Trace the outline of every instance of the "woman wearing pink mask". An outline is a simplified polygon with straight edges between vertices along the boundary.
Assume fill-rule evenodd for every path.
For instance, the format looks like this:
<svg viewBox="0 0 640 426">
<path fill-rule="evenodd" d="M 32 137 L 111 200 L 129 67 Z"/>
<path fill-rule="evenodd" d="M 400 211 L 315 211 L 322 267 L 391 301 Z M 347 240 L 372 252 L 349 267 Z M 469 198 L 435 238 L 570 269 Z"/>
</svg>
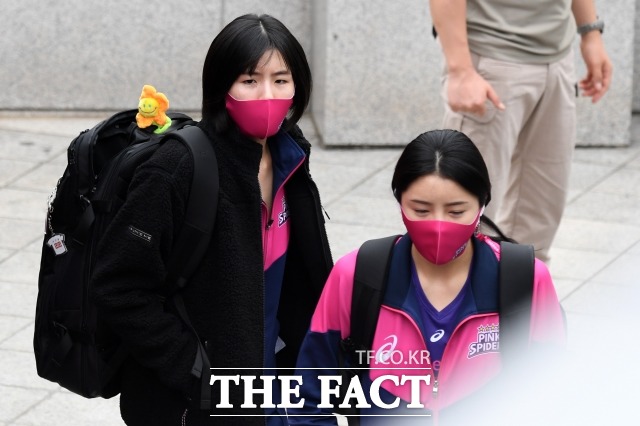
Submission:
<svg viewBox="0 0 640 426">
<path fill-rule="evenodd" d="M 296 125 L 309 102 L 312 80 L 305 53 L 297 40 L 281 22 L 271 16 L 244 15 L 230 22 L 213 40 L 204 63 L 202 83 L 203 94 L 201 127 L 208 136 L 217 156 L 220 183 L 217 215 L 211 243 L 193 277 L 182 292 L 185 308 L 215 371 L 225 375 L 276 375 L 280 368 L 293 368 L 314 308 L 333 264 L 327 239 L 318 190 L 309 173 L 310 144 Z M 243 382 L 232 386 L 226 398 L 233 409 L 200 410 L 200 383 L 191 373 L 197 349 L 196 337 L 174 312 L 168 312 L 157 294 L 162 294 L 172 242 L 181 226 L 193 170 L 192 162 L 183 144 L 167 142 L 137 171 L 126 202 L 101 245 L 94 281 L 94 299 L 115 331 L 128 343 L 132 355 L 125 365 L 120 403 L 122 417 L 128 425 L 286 425 L 285 412 L 277 407 L 280 396 L 277 380 L 273 382 L 273 406 L 246 408 Z M 150 236 L 146 245 L 131 235 L 130 226 L 135 226 Z M 220 388 L 212 385 L 213 401 L 221 402 Z M 265 388 L 265 383 L 255 383 L 256 388 Z"/>
<path fill-rule="evenodd" d="M 420 135 L 405 148 L 397 163 L 391 185 L 408 233 L 399 238 L 393 250 L 386 290 L 380 311 L 371 351 L 358 354 L 369 359 L 369 370 L 359 375 L 362 391 L 355 387 L 349 405 L 360 403 L 360 424 L 454 424 L 475 424 L 484 418 L 491 424 L 497 413 L 486 404 L 465 410 L 474 395 L 489 393 L 489 385 L 504 367 L 499 348 L 499 332 L 498 279 L 500 246 L 497 241 L 507 239 L 483 214 L 484 207 L 489 203 L 491 186 L 486 166 L 478 150 L 468 137 L 454 130 L 435 130 Z M 351 327 L 350 311 L 357 250 L 340 259 L 333 268 L 313 317 L 310 329 L 303 343 L 297 365 L 302 379 L 300 397 L 305 399 L 302 407 L 290 411 L 292 425 L 322 424 L 333 425 L 338 423 L 333 413 L 341 411 L 337 404 L 344 402 L 329 390 L 337 385 L 329 381 L 328 376 L 340 376 L 343 366 L 350 366 L 352 354 L 344 354 L 341 344 L 349 335 Z M 563 347 L 565 338 L 563 315 L 548 270 L 542 262 L 536 260 L 530 331 L 527 349 Z M 491 238 L 479 231 L 482 222 L 499 237 Z M 454 421 L 453 415 L 467 415 Z M 506 395 L 492 394 L 498 400 Z"/>
</svg>

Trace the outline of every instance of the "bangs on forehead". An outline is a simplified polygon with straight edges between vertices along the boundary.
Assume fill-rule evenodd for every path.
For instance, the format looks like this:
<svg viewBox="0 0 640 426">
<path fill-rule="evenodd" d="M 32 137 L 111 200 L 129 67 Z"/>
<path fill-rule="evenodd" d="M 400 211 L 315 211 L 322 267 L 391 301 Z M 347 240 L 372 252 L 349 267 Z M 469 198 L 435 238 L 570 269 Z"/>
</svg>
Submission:
<svg viewBox="0 0 640 426">
<path fill-rule="evenodd" d="M 264 50 L 260 49 L 261 53 L 258 55 L 252 55 L 249 63 L 244 72 L 246 74 L 250 75 L 254 73 L 258 67 L 267 63 L 277 51 L 280 55 L 285 66 L 287 71 L 290 71 L 290 67 L 281 51 L 274 46 L 270 44 Z M 263 61 L 265 53 L 267 54 Z"/>
</svg>

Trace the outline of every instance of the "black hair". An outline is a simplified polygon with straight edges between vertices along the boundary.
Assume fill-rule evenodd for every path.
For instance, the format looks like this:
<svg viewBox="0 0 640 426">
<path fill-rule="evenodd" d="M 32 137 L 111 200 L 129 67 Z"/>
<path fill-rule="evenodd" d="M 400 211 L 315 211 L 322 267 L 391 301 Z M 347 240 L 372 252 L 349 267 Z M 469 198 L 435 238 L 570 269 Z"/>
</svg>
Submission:
<svg viewBox="0 0 640 426">
<path fill-rule="evenodd" d="M 413 182 L 421 177 L 433 174 L 454 181 L 476 197 L 481 207 L 487 205 L 491 199 L 491 184 L 487 167 L 480 152 L 471 139 L 461 132 L 449 129 L 429 131 L 421 134 L 406 146 L 397 162 L 391 184 L 393 194 L 397 201 L 401 202 L 402 195 Z M 487 217 L 483 216 L 482 221 L 494 230 L 501 239 L 512 241 L 504 235 L 498 227 Z"/>
<path fill-rule="evenodd" d="M 295 87 L 293 103 L 288 117 L 282 125 L 283 130 L 288 130 L 300 119 L 309 102 L 312 86 L 311 72 L 303 48 L 297 40 L 281 22 L 272 16 L 266 15 L 246 14 L 235 19 L 224 27 L 211 43 L 203 66 L 202 85 L 203 94 L 202 107 L 202 120 L 212 125 L 217 132 L 224 132 L 235 126 L 225 108 L 225 96 L 239 75 L 254 72 L 265 52 L 272 49 L 279 51 L 292 76 Z"/>
<path fill-rule="evenodd" d="M 481 207 L 490 202 L 491 183 L 486 165 L 479 150 L 465 134 L 454 130 L 434 130 L 423 133 L 406 146 L 396 165 L 392 181 L 392 189 L 395 197 L 400 203 L 402 194 L 417 179 L 423 176 L 434 174 L 456 182 L 466 190 L 476 196 Z"/>
</svg>

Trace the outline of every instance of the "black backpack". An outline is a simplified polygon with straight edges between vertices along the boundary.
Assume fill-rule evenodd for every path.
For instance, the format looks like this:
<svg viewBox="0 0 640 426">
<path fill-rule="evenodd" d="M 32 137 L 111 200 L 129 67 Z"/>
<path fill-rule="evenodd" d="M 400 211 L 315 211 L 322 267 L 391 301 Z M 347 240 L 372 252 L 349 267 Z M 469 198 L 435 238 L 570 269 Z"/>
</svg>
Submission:
<svg viewBox="0 0 640 426">
<path fill-rule="evenodd" d="M 342 382 L 340 389 L 340 401 L 344 400 L 349 382 L 354 376 L 362 374 L 369 365 L 367 357 L 358 356 L 372 347 L 381 305 L 385 294 L 393 249 L 400 235 L 365 241 L 358 251 L 354 278 L 351 311 L 351 327 L 350 336 L 341 340 L 339 353 Z M 516 358 L 510 354 L 515 353 L 528 342 L 534 278 L 534 251 L 531 245 L 516 244 L 504 241 L 501 244 L 501 258 L 499 266 L 500 351 L 505 354 L 507 359 Z M 360 425 L 359 410 L 354 407 L 339 410 L 341 414 L 349 417 L 349 425 Z M 345 368 L 345 359 L 350 359 L 350 368 Z"/>
<path fill-rule="evenodd" d="M 96 247 L 107 227 L 126 199 L 129 184 L 137 167 L 149 158 L 167 138 L 179 140 L 188 147 L 194 160 L 194 173 L 184 223 L 175 245 L 169 267 L 170 283 L 178 296 L 174 298 L 180 314 L 189 327 L 193 330 L 181 302 L 178 289 L 185 285 L 201 259 L 210 240 L 217 208 L 218 172 L 213 147 L 204 133 L 188 115 L 169 112 L 172 123 L 168 131 L 160 135 L 153 133 L 152 128 L 142 129 L 136 125 L 136 110 L 120 112 L 79 134 L 68 147 L 68 164 L 49 201 L 39 274 L 34 336 L 33 340 L 37 371 L 40 376 L 86 398 L 100 397 L 109 398 L 119 393 L 119 369 L 128 355 L 120 341 L 100 319 L 90 299 L 90 280 L 95 262 Z M 203 346 L 191 373 L 202 378 L 203 390 L 208 363 Z"/>
</svg>

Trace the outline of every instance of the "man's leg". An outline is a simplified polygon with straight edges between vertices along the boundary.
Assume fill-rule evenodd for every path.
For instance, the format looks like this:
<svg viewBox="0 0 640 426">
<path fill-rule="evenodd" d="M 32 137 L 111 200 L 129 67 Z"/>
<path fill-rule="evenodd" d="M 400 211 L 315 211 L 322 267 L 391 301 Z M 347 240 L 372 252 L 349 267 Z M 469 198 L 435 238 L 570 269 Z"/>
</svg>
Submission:
<svg viewBox="0 0 640 426">
<path fill-rule="evenodd" d="M 508 230 L 513 238 L 521 242 L 533 244 L 536 250 L 536 256 L 544 261 L 549 261 L 548 252 L 557 231 L 565 206 L 568 190 L 570 171 L 576 136 L 575 83 L 573 59 L 572 55 L 568 55 L 564 60 L 548 65 L 546 74 L 544 93 L 521 131 L 517 148 L 514 153 L 513 164 L 518 164 L 517 169 L 519 173 L 512 176 L 512 182 L 505 197 L 508 201 L 498 218 L 499 223 L 508 223 Z"/>
</svg>

